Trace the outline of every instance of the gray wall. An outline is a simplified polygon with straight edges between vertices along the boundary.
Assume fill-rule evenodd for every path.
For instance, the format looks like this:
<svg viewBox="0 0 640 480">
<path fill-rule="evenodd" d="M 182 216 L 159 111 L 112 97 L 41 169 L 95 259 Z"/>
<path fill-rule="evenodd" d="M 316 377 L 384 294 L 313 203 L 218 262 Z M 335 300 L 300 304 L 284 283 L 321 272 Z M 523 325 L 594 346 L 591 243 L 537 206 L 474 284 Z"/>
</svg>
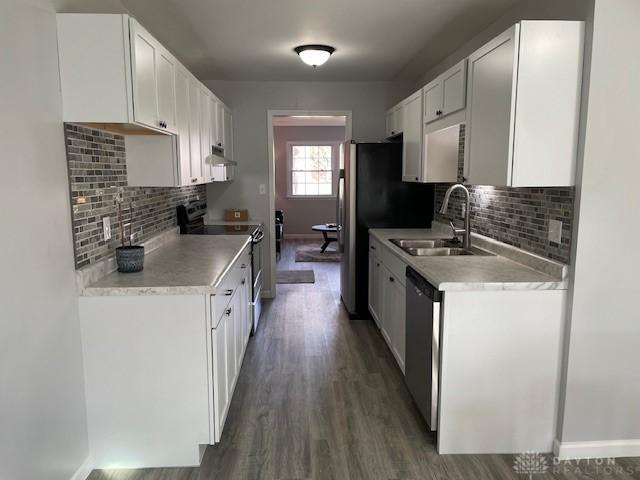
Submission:
<svg viewBox="0 0 640 480">
<path fill-rule="evenodd" d="M 0 4 L 0 102 L 3 114 L 0 118 L 0 148 L 3 157 L 0 181 L 0 203 L 2 210 L 0 292 L 0 478 L 10 480 L 35 479 L 68 480 L 88 456 L 88 446 L 81 348 L 67 179 L 57 61 L 55 15 L 47 0 L 3 0 Z"/>
<path fill-rule="evenodd" d="M 388 102 L 388 84 L 383 82 L 361 83 L 357 82 L 235 82 L 213 80 L 205 82 L 210 89 L 232 108 L 234 119 L 234 157 L 239 162 L 237 178 L 232 182 L 221 184 L 211 184 L 206 187 L 210 218 L 222 218 L 224 209 L 232 207 L 247 208 L 254 219 L 265 221 L 271 229 L 273 212 L 269 212 L 268 195 L 259 195 L 259 184 L 268 184 L 267 111 L 271 109 L 278 110 L 351 110 L 353 138 L 359 141 L 376 141 L 383 138 L 386 106 Z M 265 255 L 266 286 L 270 285 L 270 255 Z M 269 251 L 270 245 L 266 240 L 265 251 Z"/>
<path fill-rule="evenodd" d="M 568 442 L 640 439 L 640 385 L 639 350 L 640 328 L 638 269 L 640 262 L 640 251 L 634 246 L 640 233 L 637 209 L 640 203 L 637 179 L 640 174 L 640 145 L 637 140 L 637 116 L 640 109 L 640 58 L 636 49 L 640 42 L 640 3 L 636 0 L 596 0 L 595 6 L 591 68 L 583 161 L 579 163 L 577 197 L 577 224 L 574 231 L 573 254 L 575 265 L 571 273 L 571 316 L 567 344 L 567 361 L 565 394 L 561 420 L 560 441 Z"/>
<path fill-rule="evenodd" d="M 469 40 L 461 47 L 434 66 L 426 68 L 423 74 L 413 82 L 406 80 L 402 83 L 397 83 L 396 95 L 392 97 L 388 107 L 393 105 L 430 81 L 438 75 L 472 53 L 487 42 L 520 20 L 584 20 L 589 18 L 593 9 L 593 0 L 522 0 L 480 33 Z M 413 64 L 420 62 L 421 54 L 411 61 L 405 70 L 414 70 Z M 406 71 L 399 73 L 398 78 L 406 77 Z"/>
<path fill-rule="evenodd" d="M 318 224 L 336 221 L 337 197 L 320 199 L 288 198 L 287 193 L 288 176 L 287 165 L 288 152 L 287 141 L 306 141 L 343 142 L 345 138 L 345 127 L 317 126 L 280 126 L 274 128 L 275 172 L 275 188 L 276 195 L 275 200 L 276 208 L 285 211 L 285 234 L 312 235 L 311 226 Z M 337 149 L 334 154 L 338 155 Z"/>
</svg>

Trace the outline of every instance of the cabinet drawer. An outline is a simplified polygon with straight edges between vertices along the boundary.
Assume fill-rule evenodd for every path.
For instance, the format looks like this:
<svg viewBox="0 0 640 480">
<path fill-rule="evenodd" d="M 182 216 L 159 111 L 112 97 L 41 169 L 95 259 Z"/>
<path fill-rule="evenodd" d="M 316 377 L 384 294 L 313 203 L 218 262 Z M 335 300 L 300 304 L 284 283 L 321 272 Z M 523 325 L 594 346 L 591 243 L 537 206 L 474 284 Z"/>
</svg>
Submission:
<svg viewBox="0 0 640 480">
<path fill-rule="evenodd" d="M 405 285 L 405 278 L 406 264 L 393 253 L 389 248 L 394 248 L 390 245 L 392 244 L 386 245 L 371 236 L 369 237 L 370 253 L 374 254 L 376 257 L 403 286 Z"/>
<path fill-rule="evenodd" d="M 382 257 L 379 257 L 382 262 L 392 275 L 404 286 L 405 282 L 406 264 L 387 248 L 384 248 Z"/>
<path fill-rule="evenodd" d="M 378 240 L 371 236 L 369 238 L 369 252 L 378 258 L 380 258 L 380 255 L 383 249 L 382 245 L 381 244 Z"/>
</svg>

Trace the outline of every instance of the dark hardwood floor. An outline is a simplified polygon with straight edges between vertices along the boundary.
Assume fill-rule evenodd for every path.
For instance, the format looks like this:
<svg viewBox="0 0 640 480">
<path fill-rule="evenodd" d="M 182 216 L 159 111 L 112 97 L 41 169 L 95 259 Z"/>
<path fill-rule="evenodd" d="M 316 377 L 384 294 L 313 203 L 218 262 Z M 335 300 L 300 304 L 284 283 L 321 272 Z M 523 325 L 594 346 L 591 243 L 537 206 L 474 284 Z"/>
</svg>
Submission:
<svg viewBox="0 0 640 480">
<path fill-rule="evenodd" d="M 201 468 L 149 469 L 130 471 L 94 471 L 89 480 L 317 479 L 526 479 L 530 476 L 516 474 L 513 468 L 513 457 L 509 455 L 437 455 L 435 448 L 435 435 L 429 432 L 404 386 L 402 374 L 372 320 L 349 320 L 339 301 L 339 263 L 294 263 L 295 248 L 302 242 L 288 241 L 277 267 L 283 269 L 314 269 L 316 284 L 286 284 L 277 286 L 277 298 L 266 305 L 257 335 L 250 340 L 222 438 L 218 445 L 208 447 Z M 533 474 L 533 479 L 640 479 L 640 459 L 618 459 L 610 470 L 584 463 L 554 466 L 549 458 L 550 469 L 544 474 Z"/>
</svg>

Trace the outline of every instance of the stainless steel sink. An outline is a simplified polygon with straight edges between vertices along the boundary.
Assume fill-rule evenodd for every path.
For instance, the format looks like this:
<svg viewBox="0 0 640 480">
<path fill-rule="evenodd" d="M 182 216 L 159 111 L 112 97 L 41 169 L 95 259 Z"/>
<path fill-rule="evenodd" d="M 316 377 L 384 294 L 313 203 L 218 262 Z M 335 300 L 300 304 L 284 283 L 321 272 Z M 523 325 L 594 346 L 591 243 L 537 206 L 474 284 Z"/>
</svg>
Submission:
<svg viewBox="0 0 640 480">
<path fill-rule="evenodd" d="M 456 239 L 448 238 L 446 239 L 439 238 L 435 239 L 391 239 L 390 242 L 403 249 L 411 248 L 416 249 L 428 249 L 444 247 L 460 247 L 461 243 Z"/>
<path fill-rule="evenodd" d="M 455 239 L 391 239 L 390 241 L 412 256 L 468 256 L 472 255 L 479 256 L 495 256 L 495 254 L 475 247 L 467 248 L 462 248 L 460 242 Z"/>
</svg>

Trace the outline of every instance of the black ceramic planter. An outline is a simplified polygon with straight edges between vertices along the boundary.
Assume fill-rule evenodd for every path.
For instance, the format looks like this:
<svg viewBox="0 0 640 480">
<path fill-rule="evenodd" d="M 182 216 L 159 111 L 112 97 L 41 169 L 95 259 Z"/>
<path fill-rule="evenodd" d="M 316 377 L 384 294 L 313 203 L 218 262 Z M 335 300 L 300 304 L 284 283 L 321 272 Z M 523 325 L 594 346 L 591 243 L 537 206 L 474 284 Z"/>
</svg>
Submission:
<svg viewBox="0 0 640 480">
<path fill-rule="evenodd" d="M 125 246 L 116 248 L 116 258 L 118 271 L 122 273 L 126 273 L 139 272 L 143 270 L 144 258 L 144 246 Z"/>
</svg>

